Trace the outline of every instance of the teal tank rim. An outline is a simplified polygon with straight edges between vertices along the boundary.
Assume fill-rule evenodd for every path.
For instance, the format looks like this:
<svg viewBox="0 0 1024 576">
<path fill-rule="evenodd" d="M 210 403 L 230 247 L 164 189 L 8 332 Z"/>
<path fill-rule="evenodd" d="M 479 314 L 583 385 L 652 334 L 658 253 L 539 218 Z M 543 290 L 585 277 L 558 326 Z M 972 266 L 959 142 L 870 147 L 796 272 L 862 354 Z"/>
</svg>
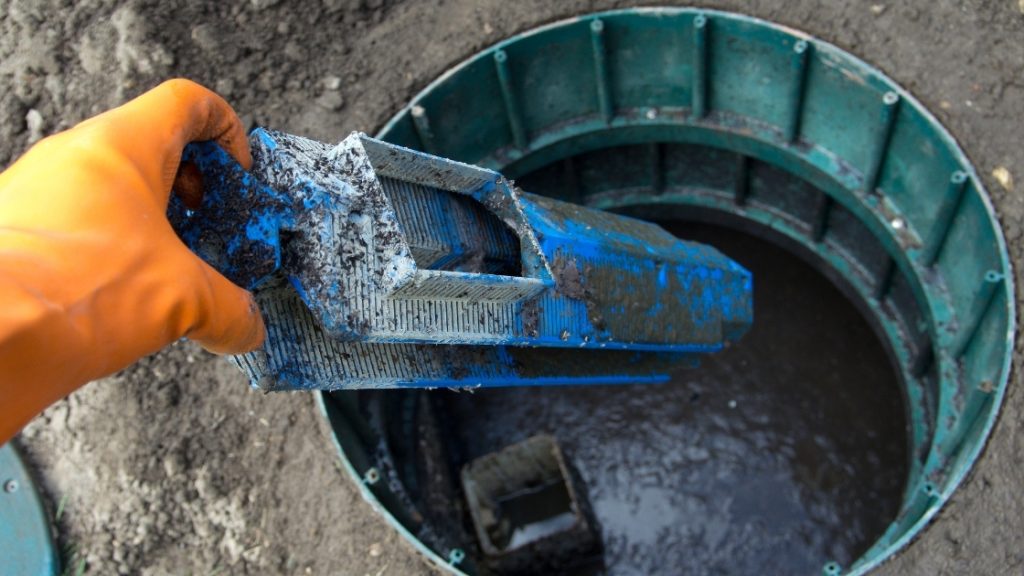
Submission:
<svg viewBox="0 0 1024 576">
<path fill-rule="evenodd" d="M 604 147 L 613 141 L 623 145 L 655 141 L 694 142 L 727 150 L 779 167 L 817 185 L 829 199 L 822 203 L 851 211 L 881 244 L 893 261 L 877 283 L 885 286 L 894 276 L 905 277 L 919 314 L 927 324 L 925 346 L 908 341 L 907 328 L 885 310 L 887 294 L 873 299 L 874 286 L 851 258 L 808 231 L 780 217 L 769 205 L 728 206 L 722 190 L 687 190 L 657 201 L 726 212 L 763 224 L 807 248 L 828 264 L 871 312 L 904 377 L 915 451 L 901 514 L 878 542 L 842 574 L 864 574 L 903 547 L 930 522 L 976 462 L 994 425 L 1009 380 L 1015 331 L 1014 278 L 1001 228 L 981 180 L 954 138 L 923 105 L 879 70 L 831 44 L 791 28 L 730 12 L 689 8 L 640 8 L 594 13 L 547 24 L 499 42 L 451 68 L 416 95 L 377 135 L 383 139 L 521 176 L 561 158 Z M 689 85 L 675 84 L 677 102 L 646 106 L 624 100 L 629 95 L 612 61 L 623 60 L 613 34 L 628 28 L 668 24 L 685 42 Z M 782 54 L 794 80 L 782 93 L 765 93 L 767 119 L 722 109 L 730 104 L 717 97 L 732 80 L 720 75 L 721 63 L 729 63 L 716 39 L 721 32 L 769 47 L 751 52 L 768 60 Z M 593 98 L 582 98 L 574 116 L 556 122 L 537 113 L 524 87 L 535 67 L 556 64 L 533 59 L 547 44 L 589 46 L 593 60 L 586 74 Z M 401 519 L 401 509 L 385 485 L 365 482 L 368 471 L 375 470 L 368 451 L 356 441 L 357 413 L 341 413 L 321 396 L 319 405 L 334 429 L 334 440 L 345 467 L 367 500 L 429 561 L 454 573 L 465 573 L 461 550 L 435 552 L 416 539 Z M 826 72 L 845 73 L 861 106 L 878 106 L 856 119 L 874 126 L 866 132 L 849 123 L 850 142 L 844 144 L 807 115 Z M 981 283 L 972 289 L 947 283 L 960 269 L 938 257 L 969 209 L 971 229 L 987 246 L 970 246 L 990 261 L 981 267 Z M 949 184 L 936 213 L 920 217 L 912 193 L 897 197 L 891 187 L 929 178 Z M 472 118 L 473 129 L 482 128 L 483 136 L 458 132 L 453 122 L 480 110 L 461 110 L 458 90 L 474 83 L 475 97 L 493 108 Z M 923 170 L 921 158 L 899 156 L 914 147 L 905 142 L 912 130 L 932 151 L 936 170 Z M 637 200 L 620 191 L 590 201 L 603 208 L 637 206 Z M 930 371 L 935 373 L 934 391 L 924 382 Z M 803 131 L 831 140 L 827 146 Z M 790 116 L 778 112 L 789 107 L 798 112 Z M 933 229 L 942 230 L 936 249 Z M 838 568 L 829 562 L 822 572 Z"/>
<path fill-rule="evenodd" d="M 54 539 L 53 529 L 33 476 L 13 442 L 0 445 L 0 550 L 5 550 L 4 567 L 26 576 L 49 576 L 61 573 L 61 565 Z"/>
</svg>

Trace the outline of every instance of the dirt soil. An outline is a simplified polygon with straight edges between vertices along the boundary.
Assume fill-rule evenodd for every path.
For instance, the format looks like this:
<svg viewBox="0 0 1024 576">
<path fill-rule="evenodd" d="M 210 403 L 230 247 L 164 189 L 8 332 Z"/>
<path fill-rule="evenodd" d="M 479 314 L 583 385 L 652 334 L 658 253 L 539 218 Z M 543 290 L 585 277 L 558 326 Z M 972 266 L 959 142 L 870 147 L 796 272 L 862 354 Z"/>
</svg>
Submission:
<svg viewBox="0 0 1024 576">
<path fill-rule="evenodd" d="M 89 385 L 35 419 L 18 440 L 37 467 L 53 512 L 60 508 L 59 541 L 72 568 L 91 574 L 428 574 L 421 561 L 368 506 L 340 470 L 328 433 L 310 395 L 252 393 L 234 367 L 183 342 L 115 376 Z M 171 0 L 128 1 L 0 0 L 0 166 L 7 166 L 34 141 L 121 102 L 172 76 L 190 77 L 216 89 L 234 105 L 249 125 L 263 125 L 325 141 L 338 141 L 354 128 L 373 132 L 417 92 L 446 69 L 493 42 L 541 24 L 584 12 L 623 6 L 624 2 L 460 0 L 331 0 L 300 2 L 270 0 L 206 3 Z M 1018 286 L 1024 266 L 1024 148 L 1021 143 L 1024 107 L 1024 6 L 1019 0 L 951 2 L 876 0 L 822 5 L 809 1 L 738 2 L 733 0 L 701 4 L 744 12 L 808 31 L 874 63 L 919 97 L 952 131 L 980 171 L 998 209 L 1017 267 Z M 1024 391 L 1013 381 L 999 424 L 975 472 L 927 532 L 879 572 L 883 574 L 1022 574 L 1024 563 Z M 1016 186 L 992 175 L 1000 166 L 1017 178 Z M 1019 344 L 1013 380 L 1020 380 L 1022 357 Z"/>
</svg>

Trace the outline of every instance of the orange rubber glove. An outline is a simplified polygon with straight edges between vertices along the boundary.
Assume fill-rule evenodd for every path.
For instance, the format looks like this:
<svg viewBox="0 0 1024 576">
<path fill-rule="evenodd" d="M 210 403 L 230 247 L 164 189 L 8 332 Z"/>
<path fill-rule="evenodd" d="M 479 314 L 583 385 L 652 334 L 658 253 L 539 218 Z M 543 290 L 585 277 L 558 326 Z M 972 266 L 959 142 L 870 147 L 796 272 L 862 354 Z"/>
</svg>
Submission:
<svg viewBox="0 0 1024 576">
<path fill-rule="evenodd" d="M 0 175 L 0 445 L 9 439 L 40 411 L 87 382 L 112 373 L 182 337 L 189 337 L 215 353 L 239 353 L 259 347 L 264 337 L 263 321 L 250 294 L 229 281 L 189 251 L 176 235 L 165 215 L 183 147 L 190 141 L 215 140 L 247 169 L 252 164 L 244 129 L 230 106 L 216 94 L 188 80 L 171 80 L 128 103 L 42 141 Z"/>
</svg>

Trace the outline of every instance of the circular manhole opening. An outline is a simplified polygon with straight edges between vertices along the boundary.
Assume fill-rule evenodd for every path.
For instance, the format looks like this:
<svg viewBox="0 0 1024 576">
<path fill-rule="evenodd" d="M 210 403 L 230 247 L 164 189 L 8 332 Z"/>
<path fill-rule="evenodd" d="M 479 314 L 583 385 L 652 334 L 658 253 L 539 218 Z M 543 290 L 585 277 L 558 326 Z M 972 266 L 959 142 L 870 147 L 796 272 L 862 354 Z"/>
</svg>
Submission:
<svg viewBox="0 0 1024 576">
<path fill-rule="evenodd" d="M 602 13 L 555 23 L 509 39 L 454 68 L 418 95 L 379 135 L 388 141 L 501 171 L 530 191 L 653 220 L 679 235 L 715 245 L 755 273 L 755 326 L 741 344 L 660 386 L 490 390 L 467 394 L 410 391 L 336 392 L 321 397 L 346 466 L 397 529 L 433 562 L 454 572 L 486 574 L 489 566 L 472 536 L 458 479 L 461 465 L 539 432 L 557 437 L 586 489 L 603 539 L 605 571 L 618 573 L 686 570 L 863 573 L 889 556 L 922 529 L 955 489 L 979 454 L 1001 403 L 1008 375 L 1014 325 L 1010 270 L 1004 241 L 976 172 L 952 138 L 915 99 L 878 71 L 830 44 L 766 22 L 724 12 L 657 8 Z"/>
</svg>

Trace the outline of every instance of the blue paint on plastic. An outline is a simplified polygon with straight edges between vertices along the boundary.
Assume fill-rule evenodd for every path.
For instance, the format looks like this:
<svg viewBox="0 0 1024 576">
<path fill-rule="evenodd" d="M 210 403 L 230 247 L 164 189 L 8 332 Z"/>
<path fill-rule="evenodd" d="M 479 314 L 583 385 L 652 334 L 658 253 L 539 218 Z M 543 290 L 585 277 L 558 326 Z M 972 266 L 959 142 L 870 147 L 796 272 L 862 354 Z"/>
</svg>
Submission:
<svg viewBox="0 0 1024 576">
<path fill-rule="evenodd" d="M 718 351 L 729 341 L 740 337 L 753 321 L 750 273 L 712 248 L 678 240 L 656 225 L 520 192 L 498 173 L 435 157 L 354 134 L 335 147 L 260 129 L 250 137 L 255 166 L 250 174 L 214 143 L 189 144 L 183 157 L 201 170 L 206 190 L 201 207 L 191 208 L 173 198 L 168 216 L 187 245 L 234 282 L 255 292 L 269 331 L 264 349 L 235 359 L 259 389 L 285 389 L 659 382 L 667 379 L 664 360 Z M 663 353 L 658 360 L 644 354 L 615 363 L 587 362 L 548 365 L 504 346 Z"/>
</svg>

